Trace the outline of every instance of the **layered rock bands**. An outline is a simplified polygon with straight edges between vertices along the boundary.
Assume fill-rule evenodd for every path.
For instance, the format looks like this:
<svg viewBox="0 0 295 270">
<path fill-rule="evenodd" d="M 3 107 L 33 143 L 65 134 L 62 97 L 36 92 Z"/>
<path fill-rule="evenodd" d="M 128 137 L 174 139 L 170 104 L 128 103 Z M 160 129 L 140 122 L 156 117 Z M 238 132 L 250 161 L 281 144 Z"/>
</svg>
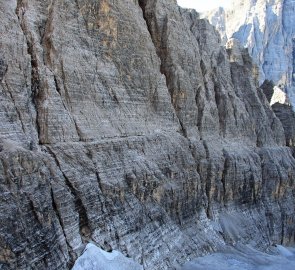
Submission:
<svg viewBox="0 0 295 270">
<path fill-rule="evenodd" d="M 295 0 L 237 0 L 232 2 L 232 4 L 226 11 L 222 8 L 208 12 L 204 14 L 209 20 L 220 32 L 224 42 L 231 37 L 238 39 L 242 45 L 248 48 L 250 54 L 253 58 L 254 62 L 258 65 L 260 73 L 260 83 L 262 84 L 265 79 L 273 81 L 276 86 L 287 93 L 294 108 L 295 104 L 295 26 L 294 22 L 295 18 Z"/>
<path fill-rule="evenodd" d="M 200 19 L 196 12 L 179 8 L 174 0 L 43 0 L 12 0 L 0 2 L 0 139 L 0 269 L 69 269 L 87 243 L 91 242 L 107 251 L 115 249 L 132 258 L 146 269 L 172 269 L 195 257 L 220 249 L 226 244 L 247 243 L 263 250 L 273 243 L 294 244 L 294 191 L 295 161 L 291 147 L 287 147 L 282 124 L 274 114 L 264 94 L 257 86 L 257 72 L 247 51 L 234 42 L 226 49 L 220 45 L 220 37 L 208 21 Z"/>
</svg>

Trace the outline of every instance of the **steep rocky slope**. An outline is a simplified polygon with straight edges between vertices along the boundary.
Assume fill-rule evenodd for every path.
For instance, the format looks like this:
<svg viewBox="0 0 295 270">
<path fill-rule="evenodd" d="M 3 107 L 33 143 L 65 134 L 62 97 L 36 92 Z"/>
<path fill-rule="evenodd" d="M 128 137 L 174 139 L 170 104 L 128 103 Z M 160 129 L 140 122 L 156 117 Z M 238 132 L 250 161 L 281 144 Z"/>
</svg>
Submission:
<svg viewBox="0 0 295 270">
<path fill-rule="evenodd" d="M 243 46 L 248 47 L 249 51 L 255 62 L 259 66 L 260 72 L 260 84 L 266 79 L 271 80 L 279 87 L 287 93 L 293 105 L 295 104 L 295 81 L 294 83 L 295 61 L 295 23 L 295 0 L 240 0 L 238 1 L 233 1 L 232 7 L 228 10 L 220 9 L 212 11 L 205 15 L 217 28 L 220 31 L 224 41 L 232 37 L 236 38 L 241 42 Z"/>
<path fill-rule="evenodd" d="M 267 80 L 261 85 L 261 89 L 262 89 L 273 110 L 276 115 L 280 120 L 283 126 L 286 140 L 286 145 L 289 146 L 294 147 L 295 141 L 295 113 L 287 97 L 286 93 L 274 86 L 273 82 Z"/>
<path fill-rule="evenodd" d="M 0 76 L 0 124 L 0 205 L 1 209 L 0 244 L 0 269 L 69 269 L 88 242 L 93 242 L 105 250 L 118 250 L 143 265 L 144 269 L 172 269 L 195 257 L 237 242 L 250 243 L 257 248 L 263 249 L 274 243 L 294 244 L 294 188 L 295 162 L 290 148 L 286 147 L 283 126 L 274 114 L 253 76 L 256 72 L 247 51 L 233 42 L 227 50 L 220 46 L 220 36 L 206 20 L 201 20 L 196 12 L 180 9 L 175 1 L 157 0 L 142 1 L 117 0 L 44 0 L 13 0 L 0 2 Z"/>
</svg>

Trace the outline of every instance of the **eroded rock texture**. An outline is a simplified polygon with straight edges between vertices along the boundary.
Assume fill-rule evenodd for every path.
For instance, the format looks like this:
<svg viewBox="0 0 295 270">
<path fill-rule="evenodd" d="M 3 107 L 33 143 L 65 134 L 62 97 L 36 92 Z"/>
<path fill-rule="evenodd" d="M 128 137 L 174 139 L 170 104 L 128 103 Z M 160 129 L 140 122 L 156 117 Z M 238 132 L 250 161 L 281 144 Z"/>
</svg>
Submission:
<svg viewBox="0 0 295 270">
<path fill-rule="evenodd" d="M 262 84 L 261 88 L 263 91 L 273 110 L 276 115 L 280 120 L 283 126 L 285 134 L 286 141 L 286 145 L 293 147 L 295 142 L 295 115 L 293 107 L 289 102 L 286 94 L 275 86 L 272 81 L 267 80 Z"/>
<path fill-rule="evenodd" d="M 0 257 L 1 269 L 68 269 L 89 241 L 93 242 L 105 250 L 117 249 L 137 261 L 146 269 L 172 269 L 195 257 L 237 242 L 250 243 L 262 249 L 273 243 L 294 243 L 294 186 L 295 164 L 291 149 L 285 146 L 285 137 L 282 125 L 271 109 L 264 94 L 257 88 L 256 71 L 247 52 L 233 41 L 228 50 L 220 46 L 220 36 L 206 20 L 201 20 L 196 12 L 180 9 L 175 1 L 153 0 L 148 1 L 112 0 L 57 0 L 53 1 L 14 0 L 1 2 L 0 78 L 1 99 L 0 162 L 1 198 Z M 230 224 L 238 225 L 241 231 L 237 234 Z"/>
<path fill-rule="evenodd" d="M 231 7 L 225 10 L 221 8 L 208 12 L 204 14 L 210 21 L 220 32 L 224 42 L 229 38 L 233 37 L 239 40 L 243 46 L 247 47 L 251 56 L 260 69 L 260 83 L 262 84 L 265 79 L 272 80 L 275 85 L 287 93 L 293 106 L 295 105 L 295 83 L 294 79 L 295 67 L 295 27 L 294 23 L 295 17 L 295 0 L 240 0 L 233 1 Z"/>
</svg>

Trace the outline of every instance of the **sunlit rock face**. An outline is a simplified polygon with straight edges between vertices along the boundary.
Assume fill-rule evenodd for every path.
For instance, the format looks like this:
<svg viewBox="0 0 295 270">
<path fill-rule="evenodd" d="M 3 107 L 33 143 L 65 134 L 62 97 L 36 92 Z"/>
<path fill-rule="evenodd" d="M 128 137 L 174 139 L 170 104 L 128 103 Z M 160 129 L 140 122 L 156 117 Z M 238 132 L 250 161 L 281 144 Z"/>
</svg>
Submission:
<svg viewBox="0 0 295 270">
<path fill-rule="evenodd" d="M 295 113 L 291 104 L 290 103 L 288 98 L 285 92 L 284 92 L 273 84 L 273 82 L 267 80 L 260 86 L 270 104 L 272 109 L 276 115 L 280 120 L 283 126 L 285 135 L 286 143 L 287 146 L 295 147 Z"/>
<path fill-rule="evenodd" d="M 263 249 L 275 243 L 293 244 L 294 240 L 294 188 L 295 166 L 292 149 L 287 147 L 283 126 L 272 110 L 256 79 L 257 73 L 248 51 L 234 42 L 226 48 L 222 46 L 219 34 L 207 20 L 202 20 L 196 12 L 179 8 L 175 1 L 157 0 L 144 1 L 116 0 L 44 0 L 0 1 L 0 126 L 0 269 L 70 269 L 89 241 L 105 251 L 117 250 L 146 269 L 173 269 L 198 256 L 207 254 L 229 244 L 244 243 Z M 241 227 L 243 234 L 228 233 L 226 219 L 230 219 L 230 228 Z"/>
<path fill-rule="evenodd" d="M 232 7 L 227 10 L 220 9 L 211 11 L 204 15 L 208 18 L 213 25 L 219 30 L 224 40 L 233 37 L 239 40 L 243 46 L 248 47 L 250 55 L 252 56 L 260 71 L 260 84 L 266 79 L 271 80 L 280 88 L 288 94 L 293 105 L 295 104 L 295 83 L 294 79 L 295 67 L 295 12 L 295 0 L 240 0 L 234 1 Z"/>
</svg>

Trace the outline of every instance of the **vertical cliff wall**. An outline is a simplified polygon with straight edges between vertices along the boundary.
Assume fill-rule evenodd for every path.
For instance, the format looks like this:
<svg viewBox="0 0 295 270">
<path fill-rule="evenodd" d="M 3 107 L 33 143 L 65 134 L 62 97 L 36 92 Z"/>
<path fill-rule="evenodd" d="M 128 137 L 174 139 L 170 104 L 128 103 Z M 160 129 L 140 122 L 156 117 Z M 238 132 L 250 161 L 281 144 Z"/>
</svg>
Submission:
<svg viewBox="0 0 295 270">
<path fill-rule="evenodd" d="M 280 88 L 287 93 L 294 107 L 295 99 L 294 72 L 295 68 L 294 63 L 294 48 L 295 28 L 294 23 L 295 17 L 294 13 L 295 5 L 295 0 L 243 0 L 239 1 L 233 1 L 232 7 L 227 10 L 219 9 L 204 15 L 209 18 L 210 22 L 216 26 L 225 41 L 229 38 L 233 37 L 239 40 L 243 46 L 247 47 L 256 64 L 260 67 L 260 83 L 262 84 L 265 79 L 271 80 Z"/>
<path fill-rule="evenodd" d="M 247 52 L 233 42 L 227 50 L 220 46 L 220 37 L 208 21 L 199 19 L 198 13 L 179 8 L 175 1 L 153 0 L 147 1 L 111 0 L 57 0 L 53 1 L 13 0 L 0 3 L 0 94 L 0 124 L 0 186 L 1 190 L 0 263 L 2 269 L 69 269 L 88 242 L 93 242 L 105 250 L 117 249 L 138 262 L 146 269 L 171 269 L 198 255 L 202 255 L 238 241 L 264 248 L 273 243 L 294 243 L 294 186 L 295 164 L 291 149 L 285 146 L 285 137 L 281 123 L 274 114 L 253 76 L 255 69 Z"/>
</svg>

